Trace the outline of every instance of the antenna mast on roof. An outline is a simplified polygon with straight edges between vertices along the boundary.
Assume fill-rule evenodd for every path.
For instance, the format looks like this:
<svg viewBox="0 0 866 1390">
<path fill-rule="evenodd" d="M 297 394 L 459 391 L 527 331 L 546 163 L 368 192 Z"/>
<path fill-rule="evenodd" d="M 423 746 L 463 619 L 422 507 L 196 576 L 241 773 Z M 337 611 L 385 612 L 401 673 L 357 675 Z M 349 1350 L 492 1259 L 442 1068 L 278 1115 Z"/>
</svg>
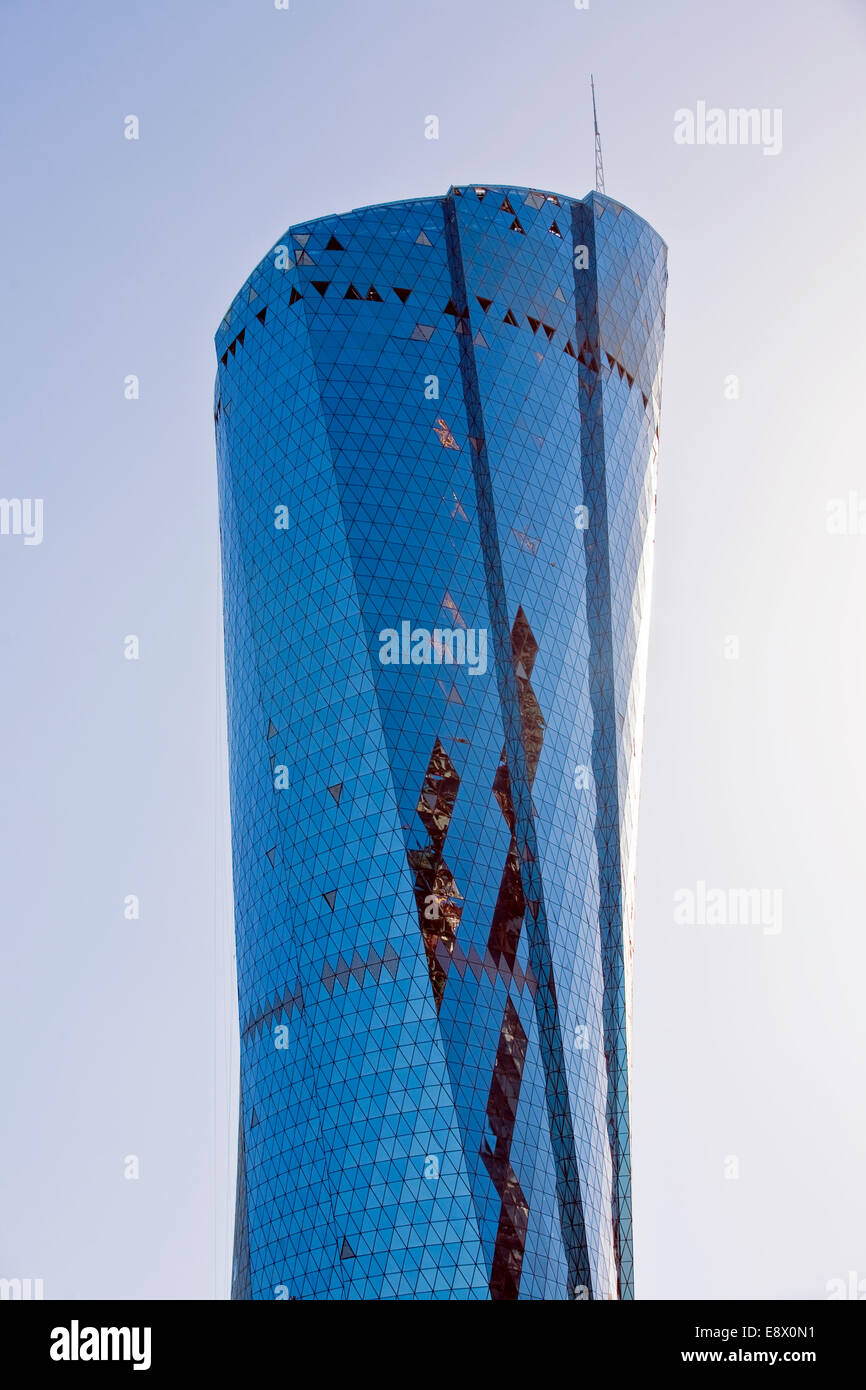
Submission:
<svg viewBox="0 0 866 1390">
<path fill-rule="evenodd" d="M 594 129 L 595 151 L 595 187 L 598 192 L 605 194 L 604 175 L 600 135 L 598 127 L 594 79 L 591 74 L 591 83 Z"/>
</svg>

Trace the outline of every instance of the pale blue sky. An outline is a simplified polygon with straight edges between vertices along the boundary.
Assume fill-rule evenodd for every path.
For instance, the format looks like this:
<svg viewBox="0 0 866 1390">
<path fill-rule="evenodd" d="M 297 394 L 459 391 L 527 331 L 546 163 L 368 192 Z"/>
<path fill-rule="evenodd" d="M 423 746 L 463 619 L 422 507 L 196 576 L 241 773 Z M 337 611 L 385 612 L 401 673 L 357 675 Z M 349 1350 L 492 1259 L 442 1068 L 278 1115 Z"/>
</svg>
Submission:
<svg viewBox="0 0 866 1390">
<path fill-rule="evenodd" d="M 6 0 L 0 13 L 4 313 L 0 360 L 4 421 L 0 496 L 45 498 L 44 544 L 0 535 L 0 728 L 3 738 L 2 861 L 0 1276 L 43 1277 L 47 1297 L 224 1297 L 233 1194 L 235 1018 L 232 989 L 212 392 L 216 323 L 251 269 L 290 223 L 361 204 L 444 191 L 452 181 L 513 182 L 584 196 L 594 181 L 588 73 L 598 82 L 608 192 L 651 221 L 671 247 L 656 560 L 638 879 L 633 1098 L 637 1282 L 640 1297 L 823 1297 L 828 1279 L 866 1270 L 863 1092 L 864 865 L 866 536 L 827 535 L 826 503 L 866 486 L 862 350 L 866 8 L 855 0 L 595 1 L 582 13 L 568 0 L 293 0 L 287 13 L 265 0 L 58 4 Z M 783 109 L 783 150 L 675 145 L 673 112 L 698 103 Z M 784 929 L 676 927 L 673 894 L 702 880 L 714 886 L 782 889 Z M 141 921 L 123 920 L 125 894 L 141 895 Z M 141 661 L 123 661 L 125 634 L 140 635 Z M 126 374 L 140 375 L 141 400 L 123 400 Z M 124 1181 L 125 1155 L 140 1156 L 141 1179 Z M 139 116 L 141 140 L 123 139 L 123 118 Z M 740 376 L 740 399 L 724 399 L 726 374 Z M 426 115 L 439 115 L 440 140 L 424 139 Z M 741 639 L 737 662 L 723 655 L 729 634 Z M 739 1157 L 740 1178 L 724 1178 L 728 1155 Z"/>
</svg>

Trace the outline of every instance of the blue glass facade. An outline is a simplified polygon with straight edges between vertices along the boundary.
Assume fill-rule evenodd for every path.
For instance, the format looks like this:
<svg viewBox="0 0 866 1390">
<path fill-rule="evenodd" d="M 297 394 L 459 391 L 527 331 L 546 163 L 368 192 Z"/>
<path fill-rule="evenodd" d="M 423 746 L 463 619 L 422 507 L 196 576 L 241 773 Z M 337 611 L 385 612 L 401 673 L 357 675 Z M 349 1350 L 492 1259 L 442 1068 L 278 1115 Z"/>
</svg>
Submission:
<svg viewBox="0 0 866 1390">
<path fill-rule="evenodd" d="M 221 515 L 241 1059 L 240 1137 L 233 1297 L 260 1299 L 547 1299 L 632 1297 L 629 1056 L 634 864 L 654 516 L 666 268 L 665 244 L 636 214 L 596 192 L 580 200 L 529 189 L 471 186 L 437 197 L 370 207 L 292 227 L 255 269 L 218 328 L 215 408 Z"/>
</svg>

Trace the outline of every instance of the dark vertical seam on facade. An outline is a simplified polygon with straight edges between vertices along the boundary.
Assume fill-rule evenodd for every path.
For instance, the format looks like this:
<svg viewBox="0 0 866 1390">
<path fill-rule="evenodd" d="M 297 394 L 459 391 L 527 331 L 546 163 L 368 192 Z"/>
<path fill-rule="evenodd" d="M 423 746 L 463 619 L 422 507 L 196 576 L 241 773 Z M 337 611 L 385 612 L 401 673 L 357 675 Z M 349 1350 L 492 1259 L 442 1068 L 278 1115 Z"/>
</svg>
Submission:
<svg viewBox="0 0 866 1390">
<path fill-rule="evenodd" d="M 525 756 L 505 590 L 475 358 L 455 200 L 450 194 L 443 202 L 446 242 L 453 300 L 458 312 L 460 365 L 490 619 L 493 630 L 494 657 L 510 774 L 517 843 L 529 852 L 528 860 L 521 855 L 521 876 L 526 904 L 534 904 L 524 916 L 528 934 L 530 963 L 538 981 L 535 1004 L 562 1231 L 569 1272 L 569 1297 L 574 1297 L 577 1286 L 584 1286 L 592 1298 L 592 1285 L 585 1230 L 581 1188 L 561 1032 Z"/>
<path fill-rule="evenodd" d="M 618 1298 L 633 1297 L 630 1267 L 623 1278 L 622 1247 L 631 1248 L 631 1185 L 628 1119 L 623 1133 L 621 1110 L 628 1116 L 628 1079 L 625 1035 L 626 1031 L 617 757 L 618 735 L 615 700 L 606 467 L 602 390 L 594 198 L 587 203 L 572 203 L 573 242 L 580 413 L 580 449 L 584 505 L 589 509 L 589 524 L 584 533 L 587 583 L 586 608 L 590 642 L 590 694 L 593 716 L 592 766 L 596 797 L 595 836 L 599 868 L 600 939 L 604 993 L 604 1040 L 607 1074 L 607 1122 L 612 1161 L 612 1211 Z M 587 247 L 589 266 L 581 271 L 576 265 L 576 247 Z"/>
</svg>

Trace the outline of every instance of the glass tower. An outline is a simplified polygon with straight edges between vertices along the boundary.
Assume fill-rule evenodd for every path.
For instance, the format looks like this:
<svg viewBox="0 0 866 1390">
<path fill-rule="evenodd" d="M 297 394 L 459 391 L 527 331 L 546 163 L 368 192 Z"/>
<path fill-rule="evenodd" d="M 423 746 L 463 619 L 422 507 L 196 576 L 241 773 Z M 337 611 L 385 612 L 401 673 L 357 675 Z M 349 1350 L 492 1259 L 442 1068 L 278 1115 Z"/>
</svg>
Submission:
<svg viewBox="0 0 866 1390">
<path fill-rule="evenodd" d="M 243 1299 L 595 1299 L 633 1296 L 629 1095 L 629 1045 L 635 850 L 657 466 L 667 248 L 650 225 L 598 192 L 582 200 L 520 187 L 465 186 L 444 195 L 363 208 L 292 227 L 255 268 L 218 328 L 215 410 L 220 498 L 241 1067 L 238 1179 L 232 1297 Z"/>
</svg>

